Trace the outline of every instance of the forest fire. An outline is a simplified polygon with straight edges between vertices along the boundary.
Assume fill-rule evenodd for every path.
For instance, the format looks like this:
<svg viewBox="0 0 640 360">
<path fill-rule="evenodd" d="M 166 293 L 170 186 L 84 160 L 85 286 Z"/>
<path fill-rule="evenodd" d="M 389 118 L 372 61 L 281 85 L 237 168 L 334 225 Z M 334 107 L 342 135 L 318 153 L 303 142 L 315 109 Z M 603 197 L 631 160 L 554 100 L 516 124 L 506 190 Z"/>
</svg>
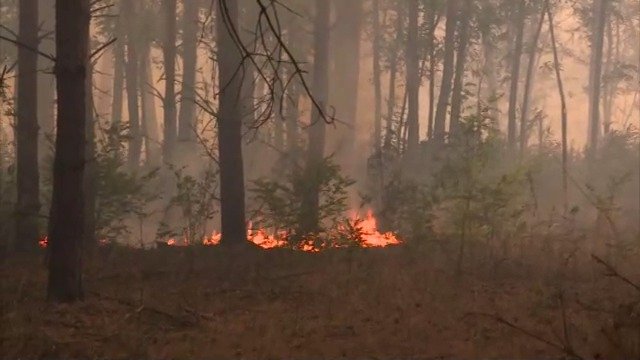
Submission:
<svg viewBox="0 0 640 360">
<path fill-rule="evenodd" d="M 377 227 L 377 220 L 370 209 L 364 218 L 361 218 L 355 211 L 350 217 L 348 222 L 349 226 L 341 225 L 331 233 L 335 236 L 354 239 L 358 246 L 365 248 L 379 248 L 401 244 L 399 238 L 392 232 L 381 233 Z M 247 231 L 247 237 L 249 241 L 264 249 L 269 249 L 284 248 L 290 245 L 289 239 L 293 236 L 290 232 L 281 230 L 274 233 L 270 232 L 266 229 L 253 229 L 251 222 Z M 304 239 L 299 245 L 292 247 L 296 250 L 307 252 L 317 252 L 330 248 L 346 247 L 346 245 L 339 242 L 334 239 L 327 241 L 317 241 L 313 238 Z M 220 232 L 215 231 L 210 235 L 203 238 L 202 245 L 207 246 L 214 246 L 219 245 L 222 237 Z M 172 238 L 167 241 L 165 245 L 172 246 L 189 246 L 190 242 L 186 239 L 180 242 Z"/>
</svg>

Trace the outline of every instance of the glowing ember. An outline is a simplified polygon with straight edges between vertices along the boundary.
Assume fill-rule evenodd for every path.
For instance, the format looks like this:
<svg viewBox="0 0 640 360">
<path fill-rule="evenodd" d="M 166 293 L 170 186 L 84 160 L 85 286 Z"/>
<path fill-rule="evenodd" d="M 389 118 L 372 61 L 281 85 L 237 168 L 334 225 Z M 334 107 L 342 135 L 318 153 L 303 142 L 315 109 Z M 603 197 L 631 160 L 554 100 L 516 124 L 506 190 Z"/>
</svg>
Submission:
<svg viewBox="0 0 640 360">
<path fill-rule="evenodd" d="M 41 236 L 38 242 L 39 247 L 43 249 L 47 248 L 49 243 L 49 240 L 48 235 L 44 235 L 42 236 Z M 111 244 L 111 240 L 107 239 L 99 239 L 98 241 L 98 245 L 101 246 L 106 246 Z"/>
</svg>

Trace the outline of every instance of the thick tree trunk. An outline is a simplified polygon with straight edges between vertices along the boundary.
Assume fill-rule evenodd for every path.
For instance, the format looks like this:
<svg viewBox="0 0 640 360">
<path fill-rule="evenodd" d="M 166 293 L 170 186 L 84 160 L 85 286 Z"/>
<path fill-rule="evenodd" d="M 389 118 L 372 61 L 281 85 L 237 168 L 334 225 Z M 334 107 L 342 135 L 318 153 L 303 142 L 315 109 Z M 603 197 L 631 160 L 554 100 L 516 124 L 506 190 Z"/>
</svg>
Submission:
<svg viewBox="0 0 640 360">
<path fill-rule="evenodd" d="M 38 56 L 38 83 L 37 92 L 38 110 L 38 120 L 40 129 L 39 134 L 39 152 L 40 164 L 43 171 L 50 171 L 49 167 L 44 168 L 42 165 L 48 164 L 44 160 L 52 154 L 52 144 L 50 140 L 54 136 L 55 116 L 54 109 L 55 93 L 55 77 L 53 74 L 53 63 L 48 59 Z M 55 56 L 55 0 L 38 0 L 39 9 L 40 37 L 39 50 L 47 54 L 51 54 Z"/>
<path fill-rule="evenodd" d="M 83 185 L 85 167 L 86 105 L 86 86 L 90 17 L 89 0 L 65 0 L 56 2 L 56 45 L 57 61 L 56 65 L 57 115 L 56 148 L 54 166 L 52 204 L 50 215 L 48 300 L 56 302 L 72 302 L 83 298 L 81 252 L 84 233 L 84 211 L 85 207 Z"/>
<path fill-rule="evenodd" d="M 17 178 L 17 200 L 15 209 L 16 231 L 15 248 L 19 251 L 33 250 L 37 247 L 38 235 L 38 215 L 40 208 L 39 194 L 38 139 L 39 128 L 37 115 L 38 103 L 38 73 L 37 69 L 38 55 L 33 51 L 23 46 L 19 46 L 18 51 L 17 103 L 16 144 Z M 38 47 L 38 0 L 19 0 L 19 41 L 32 49 Z"/>
<path fill-rule="evenodd" d="M 459 123 L 460 121 L 463 98 L 464 84 L 464 78 L 467 50 L 469 40 L 470 12 L 472 4 L 467 0 L 464 1 L 459 23 L 458 44 L 456 59 L 456 65 L 455 76 L 453 82 L 453 89 L 449 132 L 453 135 L 459 130 Z"/>
<path fill-rule="evenodd" d="M 155 167 L 159 165 L 161 161 L 161 157 L 160 140 L 158 132 L 156 106 L 155 101 L 155 97 L 153 93 L 153 84 L 150 51 L 150 44 L 145 44 L 144 48 L 141 54 L 140 63 L 140 87 L 142 106 L 142 127 L 144 136 L 144 140 L 146 160 L 146 165 L 150 167 Z"/>
<path fill-rule="evenodd" d="M 357 125 L 360 67 L 360 49 L 362 22 L 362 0 L 334 0 L 337 19 L 334 31 L 335 37 L 332 36 L 334 72 L 333 94 L 334 98 L 331 102 L 336 110 L 336 117 L 346 123 L 343 133 L 340 157 L 343 165 L 348 171 L 354 167 L 357 154 Z"/>
<path fill-rule="evenodd" d="M 381 111 L 382 101 L 382 89 L 381 78 L 382 74 L 381 65 L 381 44 L 380 13 L 380 0 L 373 0 L 373 11 L 372 15 L 373 25 L 373 74 L 374 96 L 375 101 L 374 108 L 374 129 L 373 140 L 372 142 L 374 150 L 380 151 L 382 131 L 382 115 Z"/>
<path fill-rule="evenodd" d="M 516 135 L 516 128 L 517 124 L 516 120 L 517 109 L 518 91 L 520 79 L 520 68 L 523 49 L 523 42 L 525 22 L 525 0 L 520 0 L 516 12 L 515 19 L 516 35 L 511 62 L 511 71 L 508 116 L 507 142 L 509 150 L 515 150 L 517 142 Z"/>
<path fill-rule="evenodd" d="M 218 143 L 220 175 L 221 218 L 222 245 L 241 245 L 246 243 L 247 237 L 245 214 L 244 174 L 242 152 L 242 117 L 240 107 L 240 96 L 242 85 L 242 74 L 236 71 L 242 60 L 242 56 L 231 35 L 231 27 L 238 31 L 238 5 L 237 0 L 220 0 L 217 5 L 217 26 L 219 77 L 220 100 L 218 122 Z"/>
<path fill-rule="evenodd" d="M 420 80 L 418 45 L 418 26 L 419 8 L 418 0 L 409 0 L 409 11 L 408 16 L 409 20 L 408 31 L 408 38 L 406 50 L 406 78 L 408 102 L 407 127 L 408 127 L 407 150 L 409 160 L 412 162 L 416 159 L 419 147 L 419 96 Z"/>
<path fill-rule="evenodd" d="M 546 9 L 543 8 L 539 21 L 530 44 L 529 55 L 524 90 L 521 113 L 520 136 L 520 156 L 523 157 L 528 145 L 529 135 L 528 131 L 529 127 L 529 110 L 532 90 L 535 80 L 535 66 L 537 62 L 538 47 L 538 43 L 546 14 Z"/>
<path fill-rule="evenodd" d="M 434 121 L 434 140 L 440 143 L 444 143 L 445 138 L 446 120 L 447 111 L 451 94 L 452 80 L 454 74 L 455 38 L 459 0 L 451 0 L 447 2 L 447 14 L 445 34 L 445 39 L 444 60 L 442 80 L 440 90 L 439 98 Z"/>
<path fill-rule="evenodd" d="M 301 211 L 299 223 L 302 231 L 302 235 L 318 231 L 320 226 L 319 212 L 320 202 L 320 189 L 318 183 L 325 150 L 325 122 L 320 113 L 317 109 L 313 109 L 311 124 L 309 128 L 309 143 L 307 152 L 306 176 L 311 186 L 302 200 Z M 329 74 L 330 2 L 323 0 L 315 0 L 314 43 L 313 88 L 313 95 L 320 106 L 325 107 L 328 98 Z"/>
<path fill-rule="evenodd" d="M 178 121 L 178 137 L 180 142 L 194 142 L 195 138 L 196 100 L 196 92 L 195 88 L 196 80 L 197 56 L 198 29 L 199 21 L 198 17 L 199 5 L 199 1 L 187 0 L 184 3 L 183 36 L 182 38 L 183 50 L 183 81 L 182 86 L 180 111 Z"/>
<path fill-rule="evenodd" d="M 88 59 L 86 79 L 86 99 L 85 103 L 86 109 L 85 137 L 86 135 L 85 152 L 85 172 L 83 181 L 84 191 L 84 212 L 85 210 L 84 244 L 87 249 L 92 249 L 97 245 L 96 232 L 96 221 L 95 216 L 97 188 L 97 169 L 95 159 L 96 150 L 95 143 L 95 126 L 94 105 L 94 100 L 92 92 L 93 86 L 93 66 Z"/>
<path fill-rule="evenodd" d="M 594 0 L 593 5 L 593 12 L 594 24 L 592 33 L 590 71 L 589 106 L 589 132 L 588 143 L 589 149 L 588 153 L 590 158 L 594 158 L 597 152 L 599 139 L 601 131 L 600 128 L 600 115 L 601 93 L 604 37 L 607 14 L 607 4 L 609 0 Z"/>
<path fill-rule="evenodd" d="M 128 162 L 129 168 L 133 170 L 137 169 L 140 164 L 142 141 L 141 134 L 139 101 L 138 92 L 139 88 L 138 81 L 138 53 L 137 44 L 138 42 L 135 23 L 136 19 L 136 0 L 124 0 L 123 9 L 125 13 L 127 29 L 127 58 L 125 71 L 126 73 L 126 86 L 128 107 L 129 123 Z"/>
<path fill-rule="evenodd" d="M 176 109 L 175 78 L 176 48 L 176 41 L 177 25 L 176 16 L 177 0 L 164 0 L 165 30 L 163 48 L 163 54 L 165 77 L 165 93 L 163 101 L 164 113 L 163 117 L 164 129 L 164 141 L 163 154 L 165 163 L 172 163 L 174 159 L 175 145 L 177 136 Z"/>
</svg>

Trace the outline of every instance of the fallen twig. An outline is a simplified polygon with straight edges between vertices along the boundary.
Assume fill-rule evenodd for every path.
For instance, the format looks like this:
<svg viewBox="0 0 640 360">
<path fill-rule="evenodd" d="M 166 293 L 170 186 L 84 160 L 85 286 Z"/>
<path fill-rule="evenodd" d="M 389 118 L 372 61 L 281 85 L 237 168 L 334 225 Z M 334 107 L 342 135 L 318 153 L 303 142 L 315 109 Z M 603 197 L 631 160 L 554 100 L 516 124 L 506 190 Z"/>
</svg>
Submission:
<svg viewBox="0 0 640 360">
<path fill-rule="evenodd" d="M 640 286 L 632 281 L 627 277 L 621 274 L 611 265 L 599 257 L 592 253 L 591 257 L 599 264 L 605 267 L 606 271 L 605 275 L 610 277 L 614 277 L 619 279 L 631 286 L 638 291 L 640 291 Z"/>
</svg>

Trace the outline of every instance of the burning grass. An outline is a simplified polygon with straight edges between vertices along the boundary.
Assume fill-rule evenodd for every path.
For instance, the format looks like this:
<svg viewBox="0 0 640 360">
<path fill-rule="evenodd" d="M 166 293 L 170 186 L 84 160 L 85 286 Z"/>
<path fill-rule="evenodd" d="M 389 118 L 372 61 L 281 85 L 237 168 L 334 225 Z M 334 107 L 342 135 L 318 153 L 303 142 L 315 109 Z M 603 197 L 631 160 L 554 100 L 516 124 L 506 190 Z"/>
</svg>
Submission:
<svg viewBox="0 0 640 360">
<path fill-rule="evenodd" d="M 452 275 L 454 266 L 432 247 L 418 248 L 409 245 L 380 249 L 346 248 L 312 253 L 279 249 L 268 251 L 214 247 L 169 247 L 147 251 L 111 246 L 103 246 L 88 260 L 85 280 L 87 297 L 85 302 L 77 305 L 51 306 L 44 301 L 46 275 L 42 257 L 16 258 L 3 261 L 0 273 L 2 280 L 0 350 L 4 358 L 108 358 L 112 359 L 237 358 L 267 359 L 284 358 L 566 358 L 563 352 L 525 334 L 522 329 L 555 343 L 564 344 L 566 329 L 571 348 L 583 357 L 629 358 L 619 341 L 637 345 L 638 326 L 633 325 L 633 311 L 624 313 L 623 308 L 638 296 L 634 289 L 602 275 L 600 264 L 587 261 L 568 267 L 560 267 L 547 252 L 531 262 L 477 260 L 460 278 Z M 634 278 L 639 275 L 630 267 L 621 269 Z M 512 328 L 496 320 L 498 316 L 516 326 Z"/>
</svg>

